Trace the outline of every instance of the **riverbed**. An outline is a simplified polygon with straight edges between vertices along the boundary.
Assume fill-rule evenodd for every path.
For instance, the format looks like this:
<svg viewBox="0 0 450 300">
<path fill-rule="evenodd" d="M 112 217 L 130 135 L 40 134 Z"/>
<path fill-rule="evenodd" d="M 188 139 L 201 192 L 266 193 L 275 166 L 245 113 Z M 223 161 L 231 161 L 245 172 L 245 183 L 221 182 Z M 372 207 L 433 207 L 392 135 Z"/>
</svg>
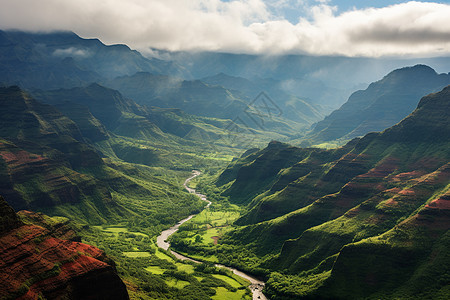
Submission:
<svg viewBox="0 0 450 300">
<path fill-rule="evenodd" d="M 191 261 L 197 263 L 201 263 L 201 262 L 180 254 L 170 249 L 170 244 L 167 240 L 170 236 L 176 232 L 182 224 L 188 221 L 193 218 L 197 214 L 193 214 L 182 220 L 181 220 L 175 225 L 166 230 L 162 231 L 160 235 L 157 238 L 157 246 L 165 250 L 169 250 L 177 259 Z M 254 277 L 234 268 L 219 264 L 215 264 L 215 266 L 221 268 L 225 268 L 231 271 L 235 274 L 247 280 L 251 283 L 249 287 L 252 292 L 254 300 L 260 299 L 267 300 L 266 296 L 261 292 L 264 287 L 264 282 Z M 211 205 L 211 201 L 207 200 L 206 196 L 196 192 L 196 190 L 192 188 L 188 187 L 188 183 L 193 179 L 202 173 L 194 169 L 191 176 L 185 180 L 184 187 L 189 193 L 194 194 L 199 197 L 204 201 L 207 202 L 206 209 Z"/>
</svg>

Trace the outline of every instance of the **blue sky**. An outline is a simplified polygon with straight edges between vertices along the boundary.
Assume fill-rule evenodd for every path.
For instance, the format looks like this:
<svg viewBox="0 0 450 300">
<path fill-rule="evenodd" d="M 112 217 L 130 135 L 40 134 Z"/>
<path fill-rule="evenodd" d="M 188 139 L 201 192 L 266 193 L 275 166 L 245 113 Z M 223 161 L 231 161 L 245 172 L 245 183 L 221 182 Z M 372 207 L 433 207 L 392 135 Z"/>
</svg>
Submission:
<svg viewBox="0 0 450 300">
<path fill-rule="evenodd" d="M 396 4 L 405 3 L 410 1 L 394 0 L 361 0 L 357 1 L 345 0 L 325 0 L 321 1 L 311 0 L 265 0 L 266 4 L 270 7 L 274 14 L 281 18 L 285 18 L 295 25 L 300 17 L 309 18 L 308 12 L 310 7 L 320 4 L 325 4 L 331 6 L 336 7 L 336 13 L 340 13 L 355 9 L 363 9 L 372 7 L 376 8 L 380 8 Z M 433 1 L 426 0 L 421 2 L 450 3 L 450 1 Z M 228 0 L 224 2 L 229 2 L 232 0 Z"/>
<path fill-rule="evenodd" d="M 403 1 L 399 0 L 395 1 L 389 0 L 360 0 L 356 1 L 342 0 L 332 0 L 327 2 L 331 5 L 339 6 L 338 7 L 341 11 L 345 11 L 354 8 L 352 7 L 356 7 L 357 9 L 370 7 L 374 7 L 378 8 L 396 4 L 410 2 L 408 1 Z M 447 2 L 448 3 L 450 1 L 419 1 L 422 2 L 438 2 L 443 3 Z"/>
<path fill-rule="evenodd" d="M 150 52 L 154 49 L 174 51 L 215 51 L 235 53 L 332 55 L 379 57 L 384 56 L 450 56 L 450 5 L 448 1 L 328 0 L 104 0 L 100 1 L 84 0 L 0 0 L 0 29 L 14 29 L 36 31 L 70 30 L 86 38 L 98 38 L 107 44 L 124 43 L 135 49 Z"/>
</svg>

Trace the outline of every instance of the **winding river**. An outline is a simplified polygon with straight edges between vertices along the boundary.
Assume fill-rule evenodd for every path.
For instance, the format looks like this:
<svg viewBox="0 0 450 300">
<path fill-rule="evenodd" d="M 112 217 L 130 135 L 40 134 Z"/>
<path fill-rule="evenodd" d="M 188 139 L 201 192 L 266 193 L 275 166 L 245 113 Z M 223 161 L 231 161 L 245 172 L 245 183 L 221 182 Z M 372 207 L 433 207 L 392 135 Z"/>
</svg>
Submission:
<svg viewBox="0 0 450 300">
<path fill-rule="evenodd" d="M 264 282 L 237 269 L 216 263 L 215 267 L 225 268 L 231 271 L 235 274 L 247 280 L 251 283 L 249 287 L 252 292 L 254 300 L 258 299 L 268 300 L 262 292 L 262 290 L 264 287 Z M 170 244 L 167 240 L 169 236 L 176 232 L 181 225 L 191 219 L 196 215 L 194 214 L 180 221 L 175 225 L 168 229 L 161 232 L 161 233 L 157 238 L 157 243 L 158 247 L 165 250 L 169 250 Z M 198 170 L 193 170 L 191 176 L 185 180 L 184 184 L 184 188 L 190 193 L 194 194 L 199 197 L 204 201 L 208 203 L 205 207 L 205 209 L 211 205 L 211 201 L 207 200 L 206 196 L 196 192 L 196 190 L 188 187 L 188 183 L 193 179 L 201 174 Z M 181 260 L 186 260 L 191 261 L 197 263 L 201 263 L 201 262 L 180 254 L 172 250 L 169 251 L 178 259 Z"/>
</svg>

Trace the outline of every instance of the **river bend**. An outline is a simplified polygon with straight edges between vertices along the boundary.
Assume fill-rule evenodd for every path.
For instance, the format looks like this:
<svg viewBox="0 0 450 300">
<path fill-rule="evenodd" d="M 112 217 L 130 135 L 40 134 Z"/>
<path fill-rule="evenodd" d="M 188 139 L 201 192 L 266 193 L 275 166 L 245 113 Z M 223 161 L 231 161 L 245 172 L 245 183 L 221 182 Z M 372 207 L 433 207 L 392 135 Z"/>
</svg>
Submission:
<svg viewBox="0 0 450 300">
<path fill-rule="evenodd" d="M 169 250 L 172 254 L 178 259 L 191 261 L 197 263 L 201 263 L 201 262 L 180 254 L 174 251 L 169 249 L 170 244 L 167 240 L 170 236 L 176 232 L 182 224 L 188 221 L 193 218 L 197 214 L 193 214 L 182 220 L 181 220 L 175 225 L 166 230 L 162 231 L 160 235 L 157 238 L 157 246 L 165 250 Z M 215 264 L 216 267 L 225 268 L 231 271 L 235 274 L 247 280 L 251 283 L 249 287 L 252 292 L 254 300 L 260 299 L 261 300 L 268 300 L 262 292 L 265 283 L 262 281 L 254 277 L 234 268 L 219 264 Z M 188 183 L 193 179 L 201 174 L 198 170 L 193 170 L 191 176 L 185 180 L 184 187 L 189 193 L 194 194 L 199 197 L 204 201 L 207 202 L 205 209 L 211 205 L 211 201 L 207 200 L 207 197 L 204 195 L 196 192 L 196 190 L 188 187 Z"/>
</svg>

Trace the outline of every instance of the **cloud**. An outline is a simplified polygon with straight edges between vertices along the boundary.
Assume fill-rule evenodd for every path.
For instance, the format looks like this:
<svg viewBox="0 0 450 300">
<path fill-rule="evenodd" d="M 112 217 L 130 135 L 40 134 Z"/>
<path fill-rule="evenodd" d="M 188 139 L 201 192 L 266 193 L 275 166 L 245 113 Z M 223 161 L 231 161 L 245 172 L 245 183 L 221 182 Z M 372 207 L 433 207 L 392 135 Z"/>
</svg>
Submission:
<svg viewBox="0 0 450 300">
<path fill-rule="evenodd" d="M 260 0 L 238 0 L 223 2 L 219 0 L 106 0 L 99 1 L 85 0 L 13 0 L 0 0 L 0 28 L 7 29 L 36 30 L 46 31 L 55 30 L 71 30 L 84 37 L 97 37 L 107 43 L 124 43 L 135 49 L 155 48 L 174 51 L 181 50 L 203 50 L 242 53 L 282 54 L 287 53 L 305 53 L 317 55 L 375 56 L 390 55 L 450 55 L 450 5 L 436 3 L 410 2 L 379 8 L 356 9 L 337 14 L 337 8 L 327 5 L 327 1 L 315 1 L 313 5 L 304 5 L 305 1 L 279 0 L 264 1 Z M 290 3 L 304 10 L 299 16 L 298 23 L 294 24 L 273 14 L 273 7 L 284 7 Z"/>
<path fill-rule="evenodd" d="M 91 54 L 88 50 L 84 49 L 81 49 L 73 47 L 69 47 L 69 48 L 60 49 L 56 49 L 53 53 L 54 56 L 60 56 L 65 57 L 69 56 L 74 57 L 87 57 L 91 56 Z"/>
</svg>

